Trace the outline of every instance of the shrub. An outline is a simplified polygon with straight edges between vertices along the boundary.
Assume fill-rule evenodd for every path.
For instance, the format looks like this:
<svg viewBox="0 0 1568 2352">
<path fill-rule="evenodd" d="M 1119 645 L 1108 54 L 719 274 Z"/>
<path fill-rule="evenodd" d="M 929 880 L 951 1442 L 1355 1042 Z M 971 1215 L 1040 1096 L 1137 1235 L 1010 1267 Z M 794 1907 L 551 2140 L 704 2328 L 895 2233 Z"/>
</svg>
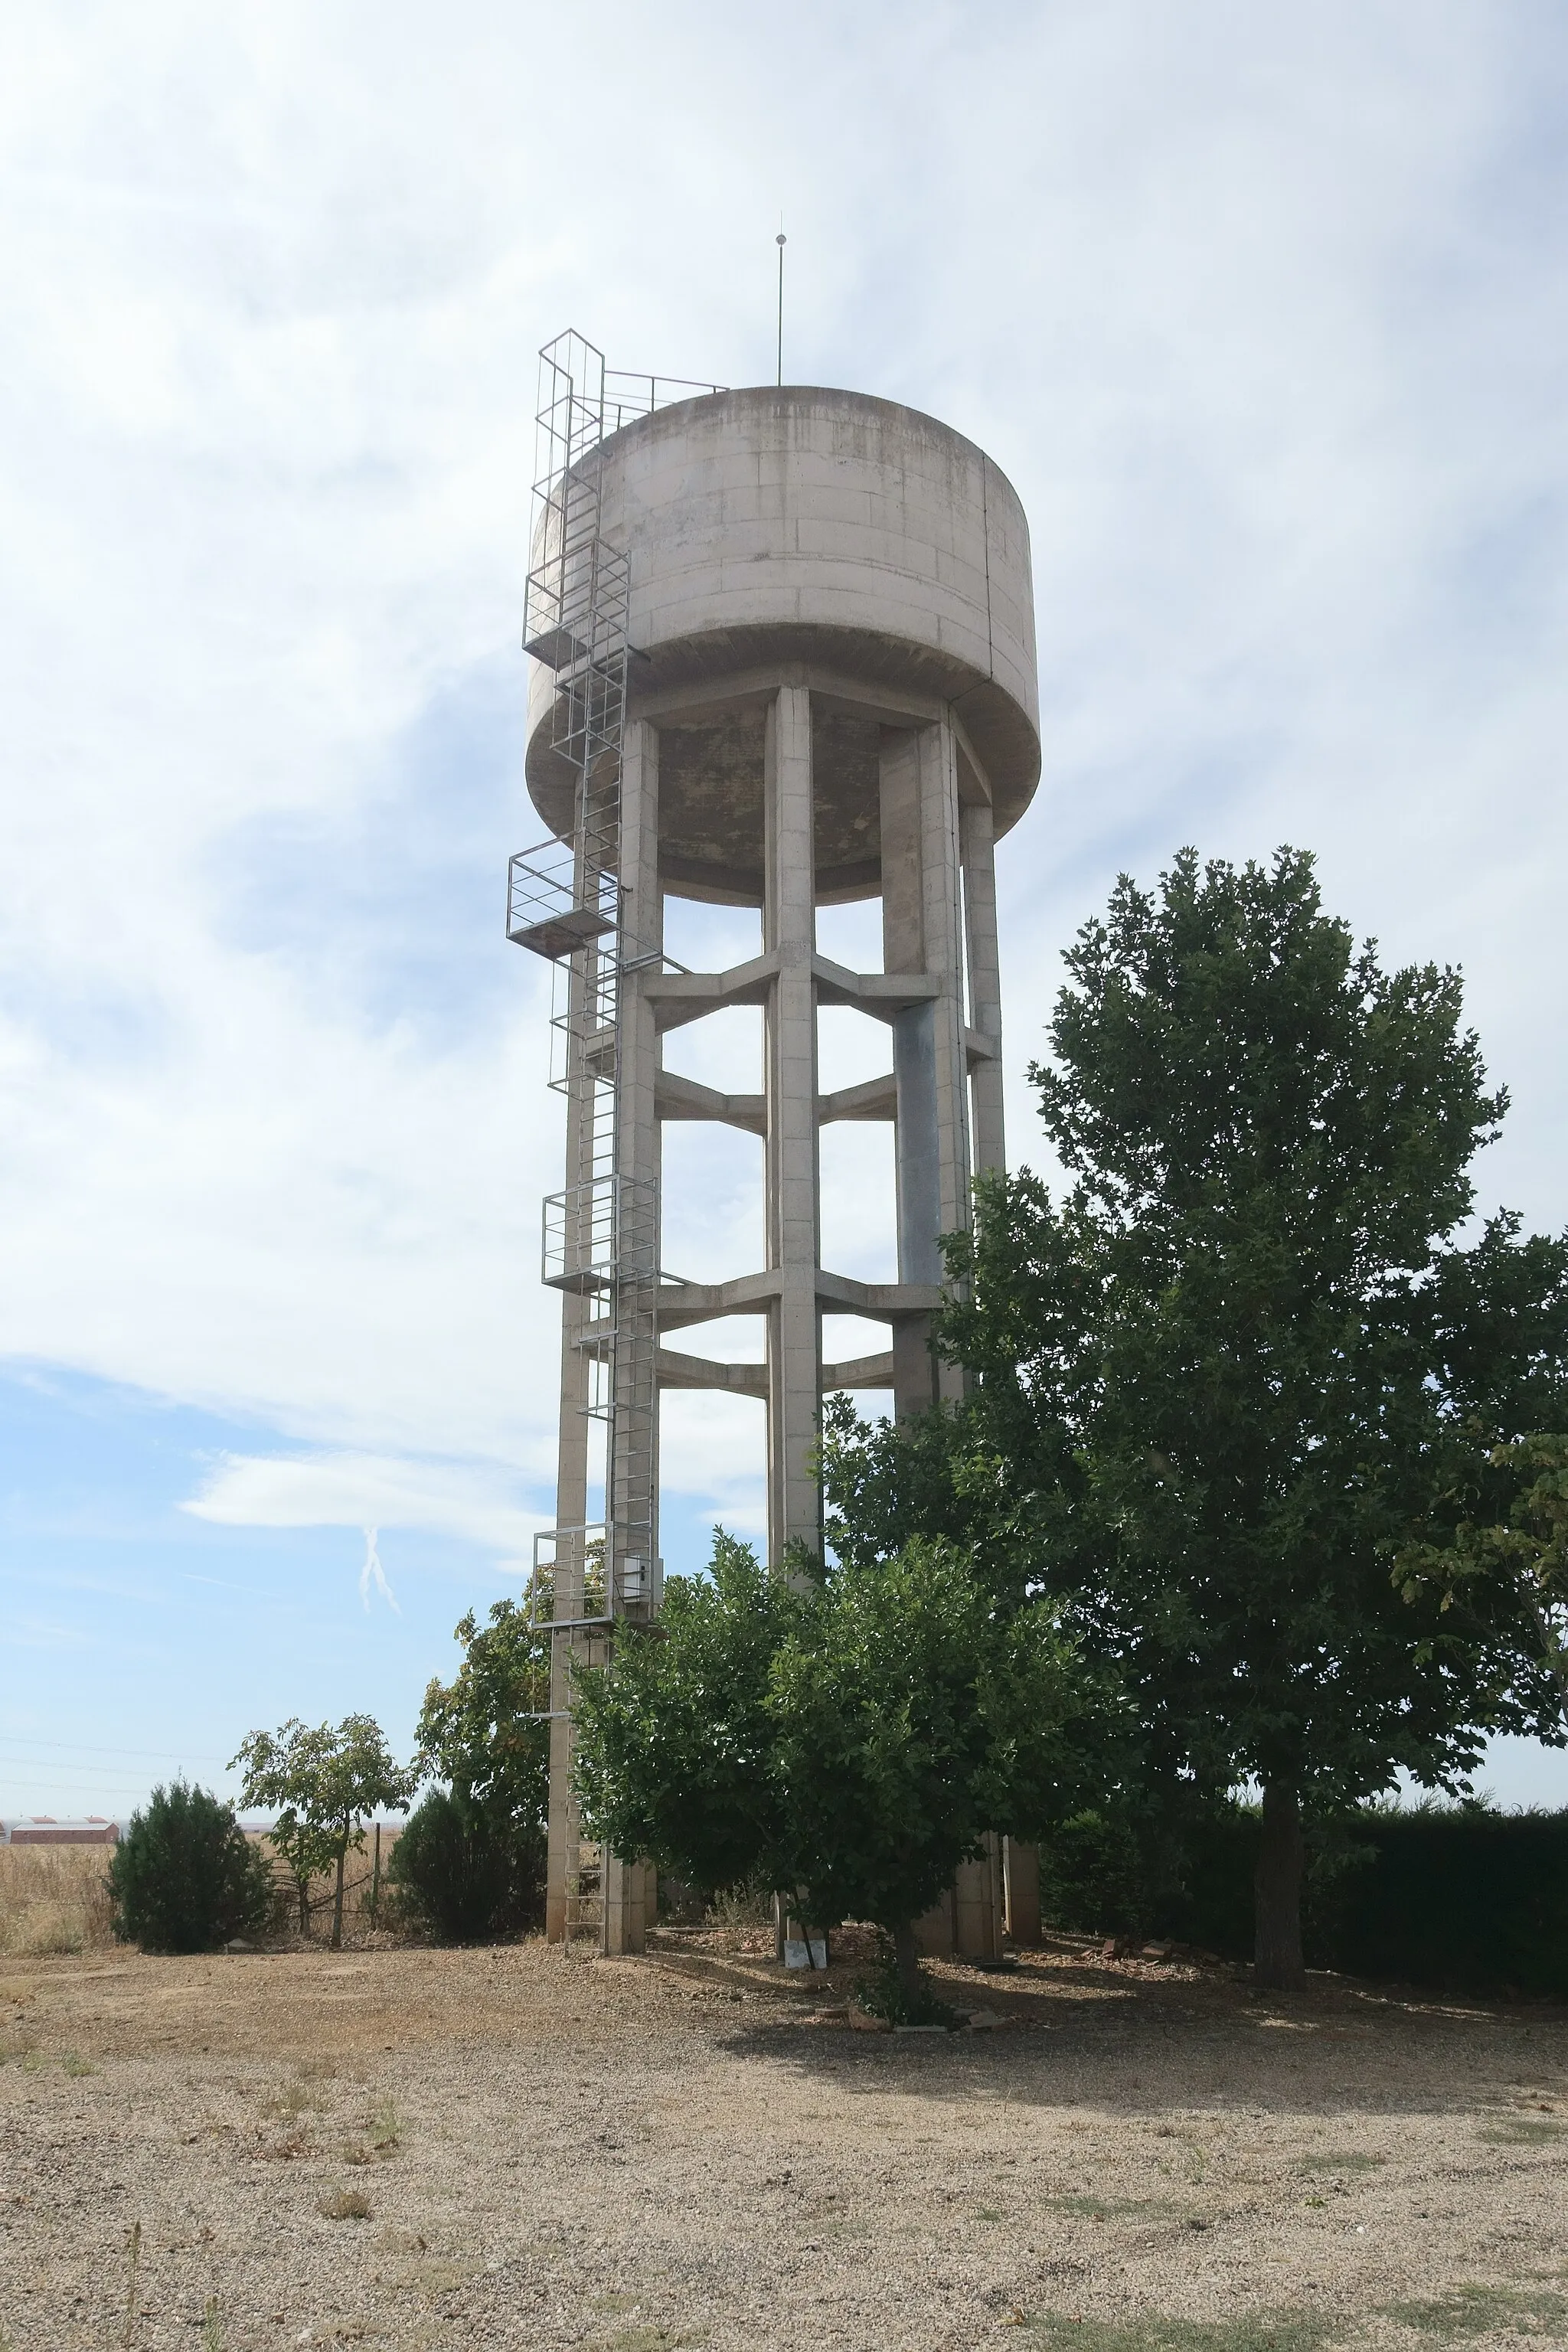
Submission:
<svg viewBox="0 0 1568 2352">
<path fill-rule="evenodd" d="M 1479 1802 L 1373 1807 L 1309 1826 L 1303 1909 L 1304 1946 L 1309 1966 L 1462 1992 L 1568 1997 L 1568 1811 L 1505 1814 Z M 1252 1885 L 1261 1830 L 1257 1807 L 1232 1803 L 1204 1810 L 1183 1824 L 1175 1869 L 1163 1885 L 1131 1867 L 1124 1829 L 1110 1815 L 1081 1814 L 1041 1856 L 1047 1916 L 1058 1926 L 1094 1930 L 1119 1927 L 1123 1913 L 1155 1934 L 1187 1940 L 1231 1958 L 1249 1958 L 1252 1939 Z"/>
<path fill-rule="evenodd" d="M 321 2200 L 316 2210 L 324 2217 L 332 2220 L 369 2220 L 373 2210 L 367 2199 L 359 2191 L 342 2189 Z"/>
<path fill-rule="evenodd" d="M 541 1906 L 538 1843 L 532 1823 L 462 1793 L 437 1787 L 427 1792 L 397 1838 L 386 1874 L 404 1916 L 442 1942 L 483 1942 L 515 1932 L 535 1921 Z"/>
<path fill-rule="evenodd" d="M 1323 1964 L 1370 1977 L 1393 1977 L 1460 1991 L 1502 1991 L 1560 1999 L 1568 1996 L 1568 1811 L 1503 1814 L 1486 1805 L 1466 1804 L 1367 1812 L 1354 1826 L 1364 1864 L 1330 1891 L 1319 1930 Z"/>
<path fill-rule="evenodd" d="M 755 1874 L 734 1885 L 716 1892 L 706 1908 L 692 1924 L 709 1924 L 733 1935 L 751 1935 L 773 1931 L 775 1926 L 774 1895 L 762 1874 Z M 660 1919 L 665 1918 L 665 1889 L 673 1883 L 661 1876 L 659 1882 Z"/>
<path fill-rule="evenodd" d="M 900 1969 L 898 1953 L 891 1938 L 879 1930 L 868 1972 L 855 1980 L 852 1990 L 856 2002 L 868 2014 L 892 2027 L 938 2025 L 953 2030 L 963 2021 L 961 2013 L 936 1995 L 922 1977 L 910 1983 L 907 1972 Z"/>
<path fill-rule="evenodd" d="M 245 1836 L 230 1806 L 201 1788 L 177 1781 L 154 1790 L 146 1811 L 135 1812 L 114 1853 L 106 1883 L 114 1903 L 113 1932 L 121 1941 L 135 1941 L 145 1950 L 186 1954 L 206 1949 L 247 1931 L 255 1932 L 269 1923 L 275 1908 L 274 1883 L 267 1858 Z"/>
<path fill-rule="evenodd" d="M 916 1540 L 890 1559 L 855 1559 L 802 1577 L 800 1590 L 761 1566 L 748 1546 L 717 1529 L 709 1577 L 670 1579 L 657 1633 L 628 1632 L 607 1667 L 575 1669 L 575 1782 L 588 1828 L 614 1854 L 642 1855 L 696 1886 L 717 1890 L 753 1877 L 788 1895 L 804 1922 L 872 1921 L 892 1939 L 910 2013 L 922 1999 L 913 1925 L 989 1830 L 1036 1825 L 1059 1811 L 1063 1789 L 1080 1783 L 1103 1719 L 1098 1687 L 1079 1672 L 1076 1652 L 1044 1607 L 1000 1611 L 967 1557 L 950 1545 Z"/>
<path fill-rule="evenodd" d="M 1121 1811 L 1108 1807 L 1085 1809 L 1064 1821 L 1040 1848 L 1042 1916 L 1049 1921 L 1113 1936 L 1143 1930 L 1149 1909 L 1148 1874 L 1133 1825 Z"/>
</svg>

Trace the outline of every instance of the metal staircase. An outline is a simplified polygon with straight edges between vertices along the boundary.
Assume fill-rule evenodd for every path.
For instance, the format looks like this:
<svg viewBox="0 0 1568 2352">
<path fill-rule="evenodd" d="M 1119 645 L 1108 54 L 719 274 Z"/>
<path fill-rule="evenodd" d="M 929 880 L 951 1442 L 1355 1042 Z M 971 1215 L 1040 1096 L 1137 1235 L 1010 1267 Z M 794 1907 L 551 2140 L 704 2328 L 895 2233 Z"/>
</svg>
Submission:
<svg viewBox="0 0 1568 2352">
<path fill-rule="evenodd" d="M 667 965 L 661 950 L 631 932 L 632 895 L 621 886 L 621 771 L 628 660 L 630 561 L 602 537 L 600 444 L 636 415 L 720 387 L 609 372 L 595 347 L 570 330 L 542 349 L 531 563 L 528 577 L 525 649 L 554 675 L 549 746 L 574 775 L 573 839 L 550 839 L 510 859 L 507 937 L 553 964 L 551 1085 L 566 1097 L 566 1186 L 543 1202 L 542 1278 L 576 1302 L 574 1340 L 588 1362 L 584 1412 L 603 1433 L 603 1519 L 559 1526 L 536 1536 L 530 1608 L 556 1647 L 551 1713 L 563 1717 L 562 1770 L 569 1770 L 569 1675 L 559 1645 L 584 1658 L 599 1657 L 616 1616 L 648 1617 L 658 1601 L 656 1511 L 659 1209 L 657 1182 L 625 1168 L 624 1001 L 631 975 Z M 602 1896 L 598 1852 L 574 1839 L 571 1927 L 592 1928 Z"/>
</svg>

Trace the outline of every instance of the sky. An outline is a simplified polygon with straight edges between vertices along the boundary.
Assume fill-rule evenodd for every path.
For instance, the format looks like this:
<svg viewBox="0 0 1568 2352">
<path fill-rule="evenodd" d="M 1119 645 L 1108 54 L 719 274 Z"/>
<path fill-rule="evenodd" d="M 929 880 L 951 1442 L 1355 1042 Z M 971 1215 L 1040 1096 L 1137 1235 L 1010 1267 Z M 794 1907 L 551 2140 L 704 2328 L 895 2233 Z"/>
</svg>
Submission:
<svg viewBox="0 0 1568 2352">
<path fill-rule="evenodd" d="M 178 1769 L 215 1784 L 249 1727 L 368 1708 L 405 1754 L 426 1679 L 452 1671 L 456 1620 L 517 1588 L 552 1503 L 557 1306 L 538 1282 L 538 1199 L 558 1181 L 562 1123 L 547 1081 L 548 974 L 500 937 L 505 856 L 537 835 L 522 783 L 523 612 L 537 346 L 574 325 L 620 366 L 743 385 L 773 377 L 777 227 L 787 229 L 784 374 L 924 408 L 984 446 L 1020 491 L 1034 536 L 1045 774 L 999 875 L 1011 1156 L 1039 1159 L 1027 1082 L 1068 940 L 1125 869 L 1149 881 L 1181 845 L 1242 858 L 1290 841 L 1318 853 L 1326 902 L 1393 959 L 1459 963 L 1490 1070 L 1514 1098 L 1479 1192 L 1550 1230 L 1567 1223 L 1568 1076 L 1562 1049 L 1568 573 L 1567 20 L 1549 0 L 1328 0 L 1310 10 L 1205 0 L 1013 5 L 601 6 L 593 18 L 533 5 L 10 1 L 0 82 L 0 1812 L 121 1811 Z M 679 1396 L 664 1414 L 666 1562 L 696 1565 L 713 1521 L 759 1529 L 762 1418 L 749 1400 Z M 669 1139 L 666 1255 L 687 1275 L 757 1263 L 760 1172 L 752 1139 L 690 1129 Z M 891 1271 L 887 1135 L 837 1129 L 826 1150 L 825 1255 L 846 1273 Z M 1504 1801 L 1568 1802 L 1565 1759 L 1509 1744 L 1484 1776 Z M 670 943 L 688 962 L 744 952 L 747 917 L 676 910 Z M 701 1075 L 755 1064 L 740 1014 L 671 1059 Z M 824 1034 L 830 1072 L 876 1067 L 847 1013 Z M 849 961 L 865 912 L 835 915 L 823 944 Z"/>
</svg>

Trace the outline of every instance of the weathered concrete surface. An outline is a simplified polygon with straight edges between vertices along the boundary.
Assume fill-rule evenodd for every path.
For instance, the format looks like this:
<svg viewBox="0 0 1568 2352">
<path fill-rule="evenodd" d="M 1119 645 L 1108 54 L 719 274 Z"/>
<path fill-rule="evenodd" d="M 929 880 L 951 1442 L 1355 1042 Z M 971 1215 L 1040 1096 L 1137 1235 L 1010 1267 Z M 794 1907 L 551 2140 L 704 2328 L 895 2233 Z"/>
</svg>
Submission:
<svg viewBox="0 0 1568 2352">
<path fill-rule="evenodd" d="M 598 472 L 601 534 L 631 564 L 629 716 L 620 769 L 620 874 L 639 955 L 625 977 L 619 1172 L 652 1194 L 663 1118 L 723 1120 L 764 1137 L 765 1227 L 757 1271 L 722 1285 L 671 1285 L 650 1295 L 646 1340 L 658 1384 L 766 1396 L 770 1559 L 821 1541 L 821 1507 L 813 1465 L 825 1387 L 890 1385 L 901 1417 L 961 1393 L 962 1373 L 932 1355 L 930 1323 L 944 1275 L 939 1237 L 968 1223 L 973 1171 L 1004 1165 L 994 845 L 1027 806 L 1041 768 L 1028 530 L 1016 495 L 984 452 L 930 416 L 856 394 L 796 387 L 714 394 L 637 420 L 582 462 Z M 836 1117 L 894 1121 L 898 1282 L 868 1286 L 821 1265 L 818 1130 Z M 662 1071 L 663 1033 L 738 1003 L 763 1010 L 762 1089 L 731 1096 Z M 725 972 L 666 972 L 656 964 L 668 892 L 760 906 L 763 953 Z M 817 1079 L 816 1013 L 824 1003 L 856 1008 L 889 1027 L 892 1069 L 825 1098 Z M 1001 1859 L 988 1851 L 923 1927 L 930 1948 L 993 1957 L 1003 1924 Z M 558 680 L 536 667 L 531 688 L 528 778 L 536 806 L 563 838 L 571 834 L 574 772 L 553 751 Z M 883 971 L 853 973 L 816 952 L 816 905 L 879 893 L 883 897 Z M 659 1344 L 658 1334 L 738 1312 L 765 1318 L 765 1365 L 729 1366 Z M 567 1932 L 575 1829 L 564 1794 L 567 1735 L 557 1724 L 552 1765 L 551 1934 Z M 890 1346 L 843 1364 L 822 1364 L 823 1312 L 853 1312 L 887 1323 Z M 581 1310 L 570 1306 L 563 1414 L 580 1419 L 585 1370 Z M 584 1517 L 584 1451 L 563 1435 L 560 1524 Z M 611 1949 L 634 1949 L 643 1931 L 637 1888 L 618 1881 Z M 629 1516 L 657 1527 L 657 1440 L 639 1452 L 656 1491 Z M 616 1493 L 642 1487 L 626 1468 L 617 1414 Z"/>
<path fill-rule="evenodd" d="M 703 397 L 637 420 L 601 446 L 603 536 L 632 557 L 633 709 L 661 725 L 661 863 L 671 887 L 761 902 L 764 719 L 781 664 L 810 668 L 816 843 L 818 898 L 868 896 L 879 887 L 877 823 L 879 729 L 894 712 L 876 709 L 876 691 L 901 698 L 906 725 L 949 711 L 961 721 L 991 782 L 996 834 L 1015 824 L 1033 793 L 1041 765 L 1028 529 L 1016 493 L 993 462 L 963 436 L 921 413 L 862 394 L 808 387 L 766 387 Z M 551 674 L 536 668 L 531 686 L 528 774 L 534 801 L 552 831 L 570 832 L 571 775 L 548 749 Z"/>
</svg>

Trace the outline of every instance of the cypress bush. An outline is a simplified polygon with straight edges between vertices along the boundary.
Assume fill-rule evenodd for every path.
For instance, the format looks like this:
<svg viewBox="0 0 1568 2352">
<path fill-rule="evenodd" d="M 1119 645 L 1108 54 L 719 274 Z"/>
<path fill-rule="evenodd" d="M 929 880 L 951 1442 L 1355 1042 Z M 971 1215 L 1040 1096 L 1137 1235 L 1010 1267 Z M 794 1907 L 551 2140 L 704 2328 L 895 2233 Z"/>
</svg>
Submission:
<svg viewBox="0 0 1568 2352">
<path fill-rule="evenodd" d="M 244 1933 L 259 1931 L 270 1922 L 277 1906 L 274 1880 L 267 1857 L 240 1828 L 232 1807 L 207 1790 L 178 1781 L 155 1789 L 145 1811 L 136 1811 L 114 1853 L 106 1882 L 114 1905 L 112 1926 L 117 1939 L 135 1942 L 145 1951 L 181 1954 L 204 1951 Z"/>
<path fill-rule="evenodd" d="M 1472 1802 L 1395 1810 L 1372 1807 L 1310 1829 L 1302 1937 L 1308 1966 L 1458 1992 L 1568 1999 L 1568 1811 L 1510 1813 Z M 1184 1824 L 1174 1869 L 1155 1866 L 1148 1841 L 1140 1843 L 1115 1815 L 1082 1814 L 1042 1854 L 1042 1906 L 1053 1924 L 1098 1933 L 1134 1928 L 1243 1960 L 1252 1955 L 1252 1879 L 1261 1828 L 1257 1808 L 1236 1804 L 1213 1808 Z"/>
<path fill-rule="evenodd" d="M 1363 1815 L 1354 1829 L 1364 1859 L 1328 1892 L 1312 1940 L 1322 1948 L 1319 1964 L 1369 1977 L 1396 1978 L 1458 1991 L 1491 1991 L 1557 1998 L 1568 1997 L 1568 1811 L 1506 1814 L 1478 1805 Z"/>
<path fill-rule="evenodd" d="M 403 1917 L 440 1941 L 459 1944 L 488 1941 L 517 1932 L 537 1921 L 542 1907 L 540 1843 L 536 1825 L 458 1791 L 436 1787 L 427 1792 L 395 1841 L 386 1874 Z"/>
<path fill-rule="evenodd" d="M 1060 1925 L 1116 1936 L 1148 1932 L 1152 1907 L 1152 1872 L 1134 1822 L 1119 1810 L 1094 1808 L 1082 1811 L 1063 1822 L 1040 1853 L 1040 1886 L 1042 1916 Z"/>
</svg>

